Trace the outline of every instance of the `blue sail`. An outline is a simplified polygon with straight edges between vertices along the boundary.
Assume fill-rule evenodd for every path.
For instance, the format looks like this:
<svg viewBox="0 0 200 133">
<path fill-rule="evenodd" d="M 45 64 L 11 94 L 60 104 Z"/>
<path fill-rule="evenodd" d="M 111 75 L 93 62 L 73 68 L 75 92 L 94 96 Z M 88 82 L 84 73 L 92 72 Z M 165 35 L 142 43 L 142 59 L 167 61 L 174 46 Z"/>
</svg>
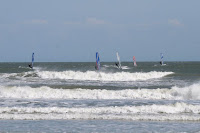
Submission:
<svg viewBox="0 0 200 133">
<path fill-rule="evenodd" d="M 163 65 L 163 60 L 164 56 L 163 53 L 160 53 L 161 61 L 161 65 Z"/>
<path fill-rule="evenodd" d="M 33 68 L 34 60 L 34 53 L 32 53 L 32 66 Z"/>
<path fill-rule="evenodd" d="M 98 70 L 100 70 L 100 61 L 98 52 L 96 52 L 96 67 L 94 67 Z"/>
</svg>

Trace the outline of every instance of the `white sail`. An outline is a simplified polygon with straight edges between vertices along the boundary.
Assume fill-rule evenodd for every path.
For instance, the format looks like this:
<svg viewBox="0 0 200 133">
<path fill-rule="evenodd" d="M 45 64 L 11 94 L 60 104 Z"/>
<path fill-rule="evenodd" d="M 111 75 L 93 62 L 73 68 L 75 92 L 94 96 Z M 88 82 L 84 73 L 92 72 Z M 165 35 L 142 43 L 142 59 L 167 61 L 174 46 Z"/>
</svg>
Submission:
<svg viewBox="0 0 200 133">
<path fill-rule="evenodd" d="M 119 65 L 118 67 L 121 69 L 121 66 L 120 57 L 118 53 L 118 51 L 116 54 Z"/>
</svg>

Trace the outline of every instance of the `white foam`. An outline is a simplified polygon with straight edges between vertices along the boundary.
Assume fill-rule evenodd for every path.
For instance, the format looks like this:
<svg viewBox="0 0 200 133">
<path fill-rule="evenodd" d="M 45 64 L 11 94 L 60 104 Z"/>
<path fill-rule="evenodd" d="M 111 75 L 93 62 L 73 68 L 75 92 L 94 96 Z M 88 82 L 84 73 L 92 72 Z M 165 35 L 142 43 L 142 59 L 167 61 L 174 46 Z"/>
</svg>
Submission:
<svg viewBox="0 0 200 133">
<path fill-rule="evenodd" d="M 178 86 L 172 87 L 173 95 L 179 97 L 181 97 L 183 99 L 200 99 L 200 83 L 196 83 L 194 84 L 189 86 L 183 87 L 176 87 Z"/>
<path fill-rule="evenodd" d="M 123 70 L 130 69 L 130 67 L 126 66 L 121 66 L 121 67 Z"/>
<path fill-rule="evenodd" d="M 158 72 L 154 71 L 145 73 L 141 72 L 132 73 L 128 72 L 123 72 L 109 73 L 103 72 L 89 71 L 85 72 L 75 71 L 65 71 L 61 72 L 49 71 L 41 71 L 36 74 L 40 75 L 38 76 L 45 79 L 61 79 L 84 80 L 94 80 L 111 81 L 129 81 L 146 80 L 158 78 L 161 78 L 168 75 L 173 74 L 173 72 Z"/>
<path fill-rule="evenodd" d="M 9 77 L 16 76 L 18 74 L 16 73 L 2 73 L 1 75 L 0 73 L 0 78 L 4 78 L 4 79 Z"/>
<path fill-rule="evenodd" d="M 75 108 L 53 107 L 39 107 L 35 108 L 29 107 L 0 107 L 0 119 L 34 119 L 32 120 L 39 119 L 114 119 L 135 120 L 157 120 L 161 121 L 166 120 L 189 120 L 198 121 L 200 120 L 200 116 L 198 115 L 200 112 L 200 105 L 194 105 L 183 103 L 174 103 L 176 104 L 162 105 L 153 105 L 131 106 L 126 106 L 118 107 L 120 106 L 104 107 L 95 107 Z"/>
<path fill-rule="evenodd" d="M 0 86 L 0 98 L 18 98 L 37 99 L 177 99 L 172 94 L 171 90 L 167 89 L 135 89 L 115 90 L 106 90 L 92 89 L 94 90 L 86 89 L 54 89 L 45 86 L 36 88 L 32 88 L 28 86 L 18 86 L 10 87 Z"/>
<path fill-rule="evenodd" d="M 111 67 L 111 65 L 103 65 L 103 67 L 107 67 L 105 68 Z"/>
<path fill-rule="evenodd" d="M 121 106 L 101 107 L 93 107 L 75 108 L 55 107 L 41 107 L 37 108 L 27 107 L 0 107 L 0 113 L 15 113 L 15 112 L 27 114 L 25 113 L 32 113 L 30 114 L 39 113 L 63 113 L 77 113 L 84 114 L 82 113 L 95 114 L 122 114 L 120 113 L 127 114 L 173 114 L 186 113 L 199 114 L 200 112 L 200 105 L 196 105 L 188 104 L 182 102 L 178 102 L 174 104 L 162 105 L 152 105 L 132 106 Z"/>
<path fill-rule="evenodd" d="M 38 99 L 158 99 L 175 100 L 179 100 L 194 99 L 192 100 L 200 99 L 200 83 L 198 83 L 190 86 L 184 87 L 172 87 L 172 89 L 165 88 L 159 89 L 129 89 L 119 90 L 91 89 L 82 89 L 76 88 L 78 89 L 55 89 L 45 86 L 34 88 L 27 86 L 15 86 L 11 87 L 5 86 L 0 86 L 0 98 L 17 98 Z"/>
<path fill-rule="evenodd" d="M 18 68 L 23 68 L 24 69 L 25 68 L 26 69 L 30 67 L 19 66 Z"/>
</svg>

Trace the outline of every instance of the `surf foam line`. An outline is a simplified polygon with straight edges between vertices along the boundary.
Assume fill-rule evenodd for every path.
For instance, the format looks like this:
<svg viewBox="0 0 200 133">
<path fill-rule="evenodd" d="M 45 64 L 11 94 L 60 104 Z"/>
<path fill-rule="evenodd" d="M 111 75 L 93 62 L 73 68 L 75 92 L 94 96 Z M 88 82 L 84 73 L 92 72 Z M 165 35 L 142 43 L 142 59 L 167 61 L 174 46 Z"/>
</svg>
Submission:
<svg viewBox="0 0 200 133">
<path fill-rule="evenodd" d="M 160 78 L 161 78 L 168 75 L 173 74 L 173 72 L 159 72 L 153 71 L 145 73 L 141 72 L 132 73 L 128 72 L 123 72 L 109 73 L 103 72 L 89 71 L 85 72 L 75 71 L 65 71 L 61 72 L 51 71 L 39 71 L 41 72 L 37 72 L 37 75 L 42 78 L 47 79 L 58 79 L 75 80 L 93 80 L 110 81 L 129 81 L 146 80 Z"/>
<path fill-rule="evenodd" d="M 15 86 L 11 87 L 5 86 L 0 86 L 0 98 L 13 98 L 40 99 L 155 99 L 160 100 L 158 99 L 175 100 L 186 100 L 190 99 L 195 100 L 199 100 L 200 98 L 200 83 L 197 83 L 192 85 L 184 87 L 177 87 L 175 86 L 170 89 L 166 88 L 150 89 L 128 89 L 120 90 L 92 89 L 79 89 L 81 88 L 73 89 L 55 89 L 45 86 L 40 87 L 36 88 L 33 88 L 29 86 Z"/>
<path fill-rule="evenodd" d="M 43 120 L 56 119 L 86 119 L 84 120 L 93 119 L 113 119 L 134 120 L 142 120 L 163 121 L 168 120 L 172 121 L 177 120 L 183 121 L 181 120 L 188 121 L 199 121 L 200 119 L 200 105 L 194 105 L 183 103 L 174 103 L 176 104 L 162 105 L 156 105 L 130 106 L 116 107 L 118 106 L 112 107 L 97 107 L 75 108 L 71 108 L 49 107 L 42 107 L 38 108 L 24 107 L 0 107 L 0 119 L 19 119 L 26 120 L 24 119 L 36 120 L 45 119 Z"/>
<path fill-rule="evenodd" d="M 40 99 L 159 99 L 176 100 L 180 100 L 185 99 L 185 96 L 187 96 L 187 90 L 183 95 L 181 89 L 176 89 L 178 88 L 172 89 L 135 89 L 115 90 L 102 90 L 96 89 L 92 90 L 88 89 L 54 89 L 45 86 L 36 88 L 32 88 L 28 86 L 20 87 L 15 86 L 13 87 L 4 87 L 0 86 L 0 98 L 13 98 Z M 194 94 L 196 95 L 200 95 L 199 92 L 198 94 Z"/>
<path fill-rule="evenodd" d="M 88 89 L 53 89 L 49 87 L 45 86 L 34 88 L 27 86 L 16 86 L 12 87 L 4 86 L 0 86 L 0 98 L 17 98 L 36 99 L 177 99 L 177 97 L 173 95 L 175 93 L 169 89 L 135 89 L 115 90 L 107 90 L 103 89 L 103 90 L 96 89 L 92 90 Z M 180 99 L 179 96 L 178 99 Z"/>
<path fill-rule="evenodd" d="M 24 72 L 20 73 L 5 73 L 1 75 L 0 74 L 1 78 L 5 78 L 3 79 L 8 78 L 21 78 L 34 77 L 36 76 L 36 72 Z M 30 69 L 29 67 L 28 69 Z M 34 67 L 34 69 L 35 69 L 35 68 Z"/>
</svg>

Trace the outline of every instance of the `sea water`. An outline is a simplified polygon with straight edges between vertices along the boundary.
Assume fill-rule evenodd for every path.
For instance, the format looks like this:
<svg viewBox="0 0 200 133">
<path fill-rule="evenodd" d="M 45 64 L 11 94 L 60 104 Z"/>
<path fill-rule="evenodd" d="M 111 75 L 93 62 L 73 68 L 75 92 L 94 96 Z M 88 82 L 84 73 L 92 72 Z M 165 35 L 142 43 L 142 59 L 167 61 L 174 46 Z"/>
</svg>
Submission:
<svg viewBox="0 0 200 133">
<path fill-rule="evenodd" d="M 122 62 L 122 69 L 118 70 L 114 63 L 110 62 L 101 63 L 101 70 L 95 70 L 95 63 L 76 62 L 78 63 L 35 63 L 33 69 L 28 68 L 28 63 L 0 63 L 0 131 L 3 132 L 200 132 L 200 62 L 166 62 L 166 66 L 160 66 L 158 62 L 137 62 L 138 67 L 134 67 L 132 62 Z"/>
</svg>

